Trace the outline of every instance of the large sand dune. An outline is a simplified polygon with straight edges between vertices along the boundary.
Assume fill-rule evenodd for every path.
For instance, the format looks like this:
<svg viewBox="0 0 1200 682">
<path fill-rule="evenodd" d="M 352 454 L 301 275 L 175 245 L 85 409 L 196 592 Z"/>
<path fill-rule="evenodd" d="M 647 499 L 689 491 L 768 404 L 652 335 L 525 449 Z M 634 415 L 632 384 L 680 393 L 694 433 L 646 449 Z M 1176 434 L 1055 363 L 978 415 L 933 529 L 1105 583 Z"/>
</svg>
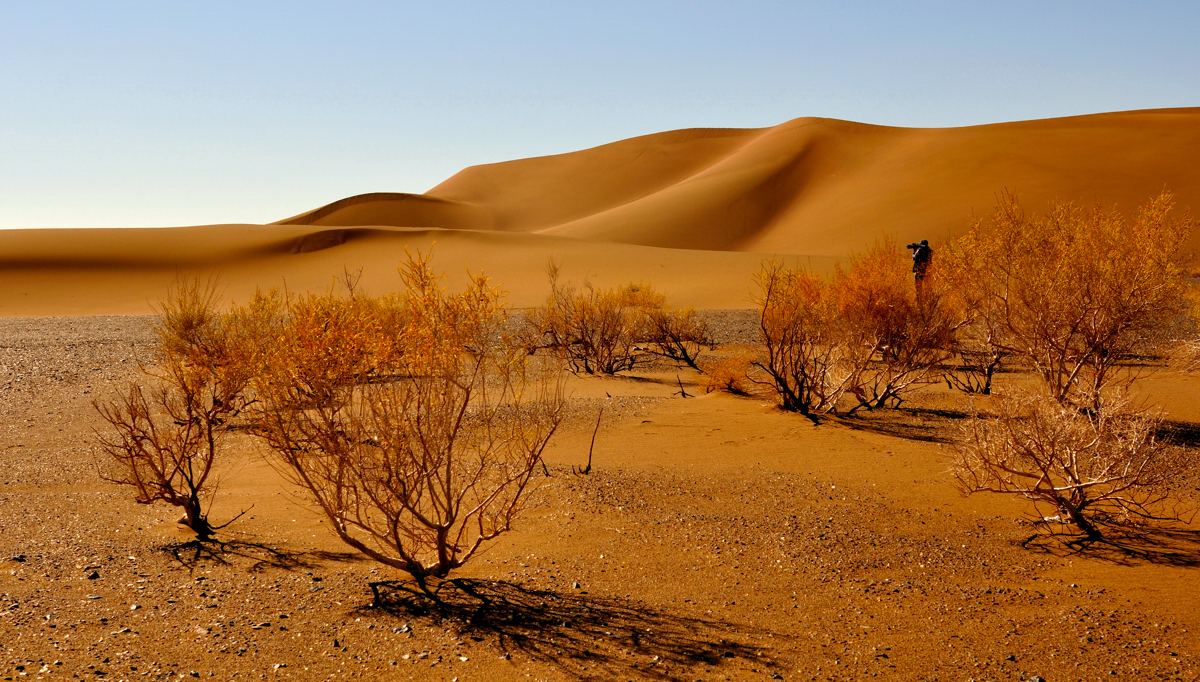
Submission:
<svg viewBox="0 0 1200 682">
<path fill-rule="evenodd" d="M 367 289 L 389 288 L 405 249 L 434 249 L 437 266 L 458 278 L 469 269 L 491 273 L 519 306 L 536 303 L 545 293 L 541 271 L 549 258 L 561 260 L 567 275 L 607 282 L 637 280 L 653 282 L 680 303 L 717 308 L 749 305 L 750 275 L 765 254 L 800 255 L 819 269 L 884 235 L 944 242 L 990 211 L 998 192 L 1008 189 L 1034 210 L 1058 199 L 1115 204 L 1128 210 L 1166 187 L 1186 210 L 1200 206 L 1200 108 L 1115 113 L 948 129 L 905 129 L 807 117 L 764 129 L 693 129 L 648 135 L 581 151 L 467 168 L 424 194 L 378 193 L 347 198 L 268 226 L 232 225 L 162 229 L 0 231 L 0 314 L 143 312 L 173 278 L 196 271 L 218 272 L 232 297 L 248 295 L 256 286 L 325 287 L 345 269 L 362 271 Z"/>
<path fill-rule="evenodd" d="M 1174 191 L 1183 205 L 1200 206 L 1200 108 L 1128 112 L 948 129 L 893 128 L 806 117 L 761 130 L 696 129 L 649 135 L 572 153 L 467 168 L 423 195 L 362 195 L 283 222 L 328 225 L 430 225 L 545 233 L 578 238 L 683 249 L 747 250 L 841 256 L 880 233 L 945 240 L 991 209 L 997 192 L 1008 189 L 1033 208 L 1060 199 L 1134 206 L 1164 188 Z"/>
</svg>

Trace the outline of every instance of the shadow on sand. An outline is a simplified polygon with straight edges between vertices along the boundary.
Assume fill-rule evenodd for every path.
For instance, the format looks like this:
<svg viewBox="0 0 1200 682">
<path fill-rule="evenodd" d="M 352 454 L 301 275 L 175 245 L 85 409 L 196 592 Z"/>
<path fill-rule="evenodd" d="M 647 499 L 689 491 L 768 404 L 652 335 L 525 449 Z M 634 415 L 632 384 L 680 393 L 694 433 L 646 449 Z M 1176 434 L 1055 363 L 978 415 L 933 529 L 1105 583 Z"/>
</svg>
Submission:
<svg viewBox="0 0 1200 682">
<path fill-rule="evenodd" d="M 1079 534 L 1063 532 L 1038 534 L 1021 543 L 1029 549 L 1058 557 L 1089 557 L 1125 566 L 1130 566 L 1145 563 L 1183 567 L 1200 567 L 1200 530 L 1178 526 L 1142 527 L 1106 529 L 1103 537 L 1090 540 Z"/>
<path fill-rule="evenodd" d="M 727 672 L 756 673 L 768 679 L 779 666 L 762 647 L 741 641 L 748 635 L 770 637 L 765 629 L 747 633 L 747 628 L 711 619 L 665 613 L 631 600 L 526 588 L 507 581 L 455 579 L 442 582 L 434 600 L 409 583 L 391 582 L 373 583 L 378 605 L 366 608 L 396 616 L 428 618 L 454 628 L 460 636 L 480 641 L 493 638 L 503 657 L 519 654 L 560 668 L 564 673 L 583 679 L 621 679 L 636 677 L 672 680 L 712 675 L 720 665 L 738 666 Z"/>
<path fill-rule="evenodd" d="M 853 416 L 833 418 L 836 422 L 854 430 L 861 430 L 911 440 L 938 443 L 952 443 L 955 432 L 954 424 L 968 417 L 969 413 L 959 410 L 902 407 L 860 412 Z"/>
<path fill-rule="evenodd" d="M 245 540 L 223 540 L 211 539 L 206 541 L 194 540 L 166 545 L 162 549 L 191 572 L 202 563 L 229 565 L 236 563 L 248 563 L 246 570 L 254 572 L 270 568 L 286 570 L 312 570 L 324 562 L 335 561 L 342 562 L 363 560 L 360 555 L 352 553 L 317 551 L 298 551 Z"/>
<path fill-rule="evenodd" d="M 1200 446 L 1200 424 L 1192 422 L 1177 420 L 1164 420 L 1160 426 L 1156 434 L 1158 438 L 1182 447 L 1194 448 Z"/>
</svg>

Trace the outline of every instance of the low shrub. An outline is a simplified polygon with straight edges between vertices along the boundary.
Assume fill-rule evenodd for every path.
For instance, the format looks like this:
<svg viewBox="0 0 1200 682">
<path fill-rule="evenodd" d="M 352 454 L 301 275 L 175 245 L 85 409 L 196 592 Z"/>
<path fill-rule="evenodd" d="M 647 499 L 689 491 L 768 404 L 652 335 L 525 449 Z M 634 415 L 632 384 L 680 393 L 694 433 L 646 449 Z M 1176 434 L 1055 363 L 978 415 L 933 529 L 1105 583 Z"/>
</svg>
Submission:
<svg viewBox="0 0 1200 682">
<path fill-rule="evenodd" d="M 1165 517 L 1162 507 L 1169 489 L 1187 465 L 1177 450 L 1157 437 L 1161 421 L 1156 417 L 1129 411 L 1125 400 L 1112 400 L 1103 412 L 1085 412 L 1039 392 L 1023 391 L 999 402 L 999 415 L 994 418 L 976 418 L 965 422 L 963 443 L 957 447 L 953 470 L 961 489 L 966 493 L 991 492 L 1018 495 L 1034 503 L 1039 520 L 1072 524 L 1089 539 L 1098 539 L 1106 526 L 1136 526 Z"/>
<path fill-rule="evenodd" d="M 988 367 L 997 350 L 1031 367 L 1056 400 L 1092 410 L 1102 410 L 1106 388 L 1118 388 L 1128 375 L 1117 372 L 1120 364 L 1132 356 L 1158 352 L 1184 309 L 1185 284 L 1183 250 L 1194 221 L 1175 212 L 1172 195 L 1162 192 L 1129 218 L 1115 208 L 1058 203 L 1041 215 L 1028 215 L 1012 195 L 1002 195 L 993 217 L 977 224 L 951 246 L 949 276 L 971 312 L 976 339 L 987 339 L 987 346 L 975 346 Z"/>
<path fill-rule="evenodd" d="M 788 268 L 776 261 L 766 263 L 758 275 L 760 331 L 767 358 L 754 364 L 765 373 L 783 409 L 810 415 L 898 406 L 912 389 L 940 380 L 940 366 L 948 357 L 956 326 L 954 310 L 946 303 L 935 270 L 929 271 L 919 297 L 902 251 L 894 244 L 882 242 L 865 253 L 851 258 L 847 267 L 838 269 L 829 281 L 801 269 Z"/>
<path fill-rule="evenodd" d="M 750 394 L 750 382 L 748 374 L 751 369 L 752 358 L 747 355 L 740 355 L 712 360 L 704 364 L 703 368 L 705 376 L 705 392 L 723 391 L 736 395 L 746 396 Z"/>
<path fill-rule="evenodd" d="M 665 307 L 665 296 L 648 286 L 631 284 L 609 289 L 598 288 L 586 282 L 581 288 L 561 281 L 558 267 L 552 264 L 549 269 L 551 293 L 545 305 L 529 313 L 522 334 L 527 349 L 554 348 L 564 354 L 573 373 L 614 374 L 631 370 L 651 355 L 662 356 L 697 369 L 701 349 L 715 347 L 708 326 L 691 310 L 675 310 Z"/>
</svg>

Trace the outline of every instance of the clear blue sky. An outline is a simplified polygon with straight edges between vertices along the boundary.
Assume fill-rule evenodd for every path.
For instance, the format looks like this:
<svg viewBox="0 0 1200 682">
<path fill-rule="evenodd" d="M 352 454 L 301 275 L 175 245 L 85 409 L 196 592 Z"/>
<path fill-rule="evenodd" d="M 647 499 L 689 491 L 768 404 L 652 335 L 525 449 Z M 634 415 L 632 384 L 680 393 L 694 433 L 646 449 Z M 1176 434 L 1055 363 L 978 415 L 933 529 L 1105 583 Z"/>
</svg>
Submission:
<svg viewBox="0 0 1200 682">
<path fill-rule="evenodd" d="M 0 227 L 167 225 L 272 221 L 348 195 L 371 191 L 423 191 L 467 165 L 566 151 L 660 130 L 698 126 L 759 127 L 810 114 L 894 125 L 947 126 L 1138 108 L 1200 105 L 1200 2 L 1066 1 L 946 2 L 574 2 L 356 2 L 0 0 Z"/>
</svg>

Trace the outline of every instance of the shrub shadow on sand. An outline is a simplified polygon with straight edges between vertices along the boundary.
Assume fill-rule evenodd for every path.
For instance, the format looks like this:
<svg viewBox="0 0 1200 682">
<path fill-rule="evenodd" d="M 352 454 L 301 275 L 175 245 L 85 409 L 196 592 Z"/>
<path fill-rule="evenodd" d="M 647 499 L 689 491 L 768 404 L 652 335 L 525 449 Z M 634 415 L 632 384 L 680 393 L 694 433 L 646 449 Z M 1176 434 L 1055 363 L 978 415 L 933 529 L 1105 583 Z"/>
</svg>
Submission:
<svg viewBox="0 0 1200 682">
<path fill-rule="evenodd" d="M 360 554 L 311 550 L 305 551 L 295 550 L 244 540 L 209 540 L 205 541 L 195 540 L 168 544 L 160 549 L 190 571 L 194 571 L 199 565 L 206 563 L 221 565 L 245 564 L 246 571 L 255 572 L 270 568 L 290 571 L 301 570 L 311 570 L 326 562 L 335 561 L 341 562 L 362 560 Z"/>
<path fill-rule="evenodd" d="M 765 630 L 747 632 L 746 626 L 659 611 L 633 600 L 526 588 L 507 581 L 456 579 L 442 582 L 435 601 L 407 582 L 372 583 L 378 601 L 368 609 L 403 617 L 421 617 L 453 628 L 459 635 L 480 641 L 492 639 L 504 657 L 518 654 L 558 667 L 565 673 L 581 679 L 601 680 L 636 677 L 670 680 L 687 679 L 717 672 L 713 668 L 741 660 L 740 671 L 748 665 L 766 678 L 778 667 L 765 648 L 744 641 L 747 635 L 770 636 Z"/>
<path fill-rule="evenodd" d="M 1106 528 L 1103 537 L 1090 541 L 1080 534 L 1072 533 L 1046 533 L 1033 536 L 1021 544 L 1026 548 L 1060 558 L 1069 557 L 1087 557 L 1124 566 L 1131 566 L 1145 563 L 1190 568 L 1200 567 L 1200 530 L 1178 526 L 1164 525 L 1155 527 L 1128 527 Z"/>
<path fill-rule="evenodd" d="M 910 407 L 882 409 L 857 413 L 853 416 L 835 417 L 834 421 L 851 429 L 865 431 L 910 440 L 947 444 L 953 443 L 957 423 L 971 415 L 967 412 L 959 410 Z"/>
<path fill-rule="evenodd" d="M 1164 420 L 1157 431 L 1156 436 L 1161 439 L 1182 447 L 1195 448 L 1200 446 L 1200 424 L 1181 420 Z"/>
</svg>

